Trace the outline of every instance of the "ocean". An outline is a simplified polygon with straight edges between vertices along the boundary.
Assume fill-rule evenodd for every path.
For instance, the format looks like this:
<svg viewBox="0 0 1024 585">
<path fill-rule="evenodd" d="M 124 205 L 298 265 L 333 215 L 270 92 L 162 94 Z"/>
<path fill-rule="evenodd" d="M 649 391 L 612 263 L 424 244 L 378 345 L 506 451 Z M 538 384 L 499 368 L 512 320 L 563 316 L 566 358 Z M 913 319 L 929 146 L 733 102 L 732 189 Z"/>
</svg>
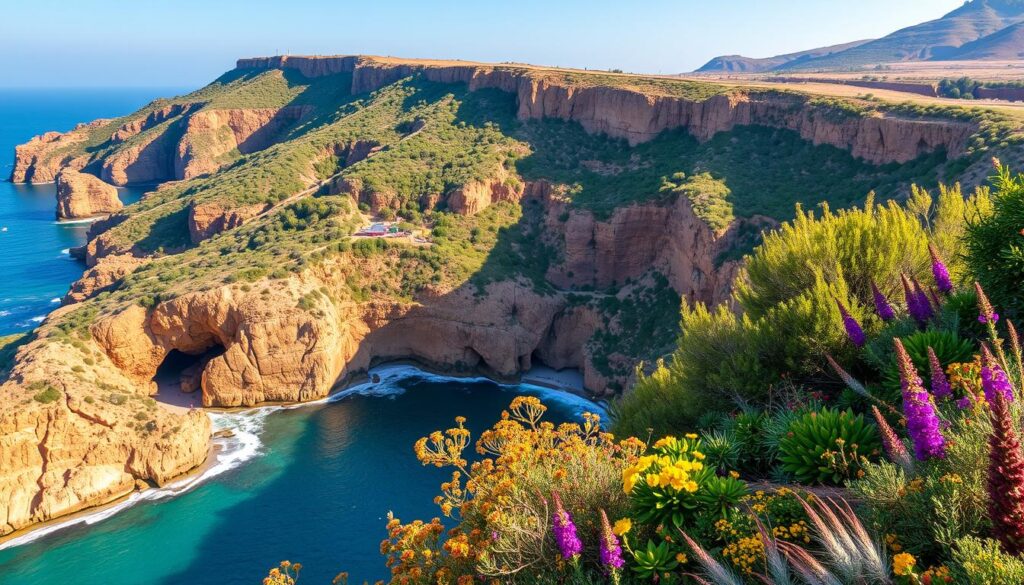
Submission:
<svg viewBox="0 0 1024 585">
<path fill-rule="evenodd" d="M 451 471 L 422 466 L 413 455 L 413 442 L 435 430 L 449 428 L 456 416 L 466 416 L 474 438 L 495 421 L 517 394 L 538 395 L 549 407 L 547 419 L 555 423 L 579 419 L 584 411 L 603 413 L 599 406 L 575 395 L 530 385 L 501 385 L 489 380 L 441 377 L 405 365 L 378 368 L 379 382 L 358 385 L 317 403 L 211 414 L 215 428 L 232 430 L 233 436 L 215 439 L 217 450 L 203 472 L 181 479 L 167 486 L 138 493 L 110 507 L 95 510 L 0 543 L 0 585 L 178 585 L 255 585 L 281 560 L 303 563 L 301 585 L 327 585 L 341 570 L 349 572 L 351 584 L 387 578 L 388 572 L 379 553 L 388 511 L 407 522 L 441 515 L 432 500 Z M 66 249 L 84 242 L 85 225 L 58 225 L 54 220 L 54 186 L 20 186 L 0 183 L 0 238 L 0 334 L 30 330 L 53 308 L 84 267 L 67 256 Z M 48 129 L 70 129 L 76 122 L 126 113 L 155 97 L 178 91 L 137 91 L 39 92 L 0 92 L 0 149 L 9 165 L 16 144 Z"/>
</svg>

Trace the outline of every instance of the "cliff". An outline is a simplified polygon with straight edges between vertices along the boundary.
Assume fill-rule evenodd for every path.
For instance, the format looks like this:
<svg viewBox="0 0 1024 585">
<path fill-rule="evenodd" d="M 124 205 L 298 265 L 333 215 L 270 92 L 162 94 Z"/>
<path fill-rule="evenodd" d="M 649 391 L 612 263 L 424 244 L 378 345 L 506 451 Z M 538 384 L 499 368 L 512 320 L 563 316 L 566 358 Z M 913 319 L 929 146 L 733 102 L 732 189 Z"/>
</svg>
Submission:
<svg viewBox="0 0 1024 585">
<path fill-rule="evenodd" d="M 352 72 L 352 93 L 370 92 L 414 73 L 420 73 L 433 82 L 468 84 L 471 89 L 494 88 L 516 94 L 519 119 L 556 118 L 580 123 L 586 130 L 628 140 L 631 145 L 648 141 L 667 129 L 683 128 L 702 141 L 741 125 L 759 125 L 793 130 L 815 144 L 827 144 L 850 151 L 854 156 L 878 164 L 908 161 L 940 148 L 954 158 L 965 150 L 969 136 L 978 130 L 975 124 L 950 120 L 916 119 L 881 114 L 838 118 L 824 108 L 817 108 L 804 96 L 782 92 L 750 91 L 720 85 L 716 95 L 702 99 L 679 96 L 668 81 L 663 86 L 646 84 L 643 77 L 622 75 L 568 74 L 561 71 L 521 66 L 502 66 L 426 61 L 419 62 L 367 57 L 283 57 L 240 59 L 237 64 L 239 70 L 272 68 L 295 69 L 310 77 Z"/>
<path fill-rule="evenodd" d="M 57 219 L 85 218 L 112 213 L 118 211 L 124 207 L 119 198 L 116 188 L 91 175 L 76 171 L 71 168 L 65 168 L 56 176 Z"/>
</svg>

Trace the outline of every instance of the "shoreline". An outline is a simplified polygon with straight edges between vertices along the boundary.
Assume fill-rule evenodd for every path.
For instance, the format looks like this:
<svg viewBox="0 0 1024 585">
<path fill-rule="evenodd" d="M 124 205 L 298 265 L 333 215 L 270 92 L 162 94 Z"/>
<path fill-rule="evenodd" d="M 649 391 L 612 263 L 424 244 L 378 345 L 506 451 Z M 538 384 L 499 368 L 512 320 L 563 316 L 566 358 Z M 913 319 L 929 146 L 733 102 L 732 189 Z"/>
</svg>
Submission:
<svg viewBox="0 0 1024 585">
<path fill-rule="evenodd" d="M 569 369 L 557 370 L 543 366 L 537 366 L 521 374 L 517 380 L 501 380 L 494 376 L 468 372 L 457 373 L 436 371 L 412 360 L 394 360 L 375 365 L 366 371 L 354 374 L 334 387 L 326 397 L 306 402 L 284 403 L 269 403 L 253 406 L 222 409 L 212 408 L 200 408 L 215 420 L 207 457 L 201 464 L 167 482 L 164 486 L 149 485 L 146 489 L 136 489 L 103 503 L 23 528 L 0 538 L 0 550 L 17 547 L 79 524 L 96 524 L 139 503 L 176 497 L 225 472 L 244 464 L 260 454 L 262 445 L 255 433 L 256 444 L 244 442 L 243 429 L 236 428 L 226 435 L 216 425 L 218 418 L 241 417 L 251 414 L 253 419 L 260 415 L 266 416 L 276 411 L 326 405 L 356 394 L 374 395 L 373 389 L 386 383 L 418 375 L 431 376 L 454 380 L 486 380 L 503 387 L 517 385 L 534 387 L 562 393 L 592 403 L 600 409 L 605 408 L 587 394 L 582 385 L 582 375 Z M 186 408 L 160 402 L 161 406 L 179 411 Z M 573 380 L 579 379 L 580 384 L 574 387 Z"/>
</svg>

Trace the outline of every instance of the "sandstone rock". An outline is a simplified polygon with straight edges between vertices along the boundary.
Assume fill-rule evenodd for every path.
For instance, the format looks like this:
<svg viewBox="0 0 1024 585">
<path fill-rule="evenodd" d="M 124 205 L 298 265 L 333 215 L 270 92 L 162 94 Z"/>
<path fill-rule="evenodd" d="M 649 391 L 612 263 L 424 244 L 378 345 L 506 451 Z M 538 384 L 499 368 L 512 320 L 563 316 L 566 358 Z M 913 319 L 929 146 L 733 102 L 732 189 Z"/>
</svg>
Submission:
<svg viewBox="0 0 1024 585">
<path fill-rule="evenodd" d="M 0 470 L 0 535 L 115 499 L 137 489 L 139 480 L 162 484 L 200 464 L 207 457 L 210 432 L 210 419 L 202 412 L 177 413 L 157 406 L 143 406 L 144 393 L 100 352 L 90 355 L 46 338 L 48 324 L 42 324 L 36 340 L 23 347 L 25 358 L 16 363 L 8 380 L 0 386 L 5 399 L 0 405 Z M 58 400 L 45 403 L 32 397 L 44 387 L 56 389 Z M 86 374 L 74 375 L 71 367 L 84 366 L 86 357 L 94 361 Z M 110 401 L 110 394 L 119 392 L 125 399 Z M 135 417 L 137 412 L 146 412 L 145 423 Z"/>
<path fill-rule="evenodd" d="M 119 198 L 116 188 L 91 175 L 68 168 L 61 171 L 56 177 L 57 219 L 85 218 L 112 213 L 122 209 L 123 205 Z"/>
<path fill-rule="evenodd" d="M 205 109 L 189 116 L 183 136 L 177 145 L 174 163 L 174 176 L 178 179 L 189 179 L 218 170 L 225 160 L 224 156 L 235 151 L 245 155 L 269 147 L 283 130 L 297 121 L 311 109 L 306 106 L 289 106 L 280 108 L 244 109 Z"/>
<path fill-rule="evenodd" d="M 239 227 L 249 220 L 270 208 L 271 204 L 253 204 L 231 209 L 227 209 L 218 203 L 197 204 L 193 203 L 189 208 L 188 225 L 191 241 L 196 244 L 218 233 Z"/>
<path fill-rule="evenodd" d="M 484 181 L 472 181 L 452 191 L 448 196 L 448 208 L 457 213 L 464 215 L 474 215 L 494 203 L 501 201 L 518 202 L 523 194 L 523 185 L 517 180 L 513 180 L 503 166 L 499 168 L 495 175 Z"/>
<path fill-rule="evenodd" d="M 63 300 L 63 304 L 68 304 L 80 302 L 97 294 L 107 289 L 147 261 L 128 255 L 113 255 L 105 257 L 94 266 L 86 271 L 80 279 L 71 285 L 70 290 Z"/>
</svg>

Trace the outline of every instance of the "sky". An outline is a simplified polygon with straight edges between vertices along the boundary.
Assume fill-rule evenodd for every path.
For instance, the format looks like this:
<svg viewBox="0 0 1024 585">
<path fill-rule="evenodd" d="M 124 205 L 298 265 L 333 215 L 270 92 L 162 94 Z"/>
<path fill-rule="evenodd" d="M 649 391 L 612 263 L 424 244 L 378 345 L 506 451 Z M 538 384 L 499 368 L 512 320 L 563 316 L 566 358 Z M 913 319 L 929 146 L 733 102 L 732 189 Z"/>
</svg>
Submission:
<svg viewBox="0 0 1024 585">
<path fill-rule="evenodd" d="M 231 68 L 238 57 L 278 54 L 368 54 L 497 62 L 512 61 L 544 65 L 669 74 L 693 70 L 718 54 L 736 54 L 761 57 L 884 35 L 903 27 L 936 18 L 963 4 L 963 0 L 479 0 L 173 0 L 0 0 L 0 87 L 199 87 Z"/>
</svg>

